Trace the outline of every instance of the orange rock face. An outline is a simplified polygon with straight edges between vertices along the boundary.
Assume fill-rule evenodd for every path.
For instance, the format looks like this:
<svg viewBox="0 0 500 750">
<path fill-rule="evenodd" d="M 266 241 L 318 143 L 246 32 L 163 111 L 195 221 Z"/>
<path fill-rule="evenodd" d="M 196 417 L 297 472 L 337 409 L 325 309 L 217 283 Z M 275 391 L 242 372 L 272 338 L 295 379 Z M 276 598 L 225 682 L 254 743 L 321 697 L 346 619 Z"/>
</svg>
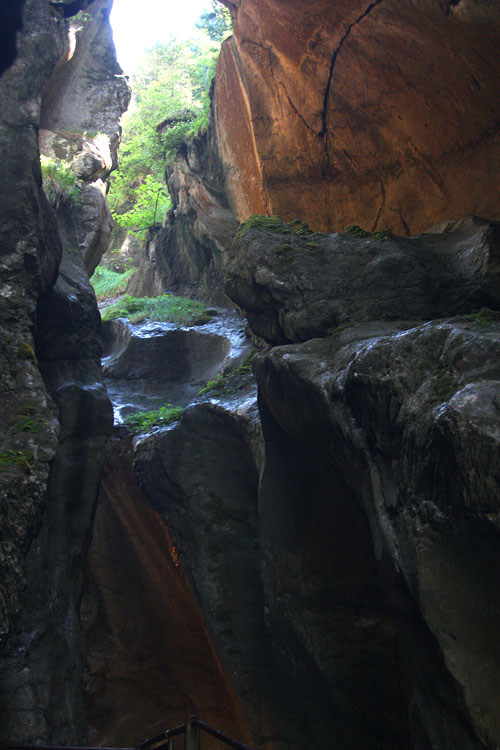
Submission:
<svg viewBox="0 0 500 750">
<path fill-rule="evenodd" d="M 445 0 L 308 0 L 237 0 L 228 4 L 235 19 L 234 36 L 224 44 L 217 74 L 215 101 L 218 141 L 225 168 L 226 189 L 236 216 L 243 221 L 250 213 L 278 214 L 287 220 L 302 218 L 318 231 L 335 231 L 356 223 L 368 230 L 388 229 L 400 234 L 417 233 L 440 221 L 473 213 L 492 219 L 499 219 L 500 167 L 500 6 L 495 1 L 467 0 L 452 3 Z"/>
<path fill-rule="evenodd" d="M 130 445 L 127 441 L 111 440 L 108 444 L 104 474 L 89 555 L 88 576 L 81 612 L 82 626 L 86 648 L 86 704 L 92 743 L 102 745 L 133 745 L 164 730 L 183 724 L 188 716 L 195 714 L 214 726 L 245 742 L 250 741 L 239 702 L 213 649 L 199 609 L 187 585 L 167 530 L 159 515 L 145 503 L 131 473 Z M 221 744 L 204 734 L 203 748 L 215 748 Z"/>
</svg>

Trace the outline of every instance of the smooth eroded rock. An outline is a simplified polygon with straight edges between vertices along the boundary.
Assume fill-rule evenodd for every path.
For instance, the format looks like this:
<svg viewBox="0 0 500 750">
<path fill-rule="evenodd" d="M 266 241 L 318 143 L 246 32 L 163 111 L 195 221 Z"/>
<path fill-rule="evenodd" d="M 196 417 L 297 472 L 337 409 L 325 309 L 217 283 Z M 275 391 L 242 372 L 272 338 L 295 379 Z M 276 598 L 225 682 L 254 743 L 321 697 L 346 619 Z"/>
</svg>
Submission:
<svg viewBox="0 0 500 750">
<path fill-rule="evenodd" d="M 349 327 L 325 339 L 275 349 L 257 357 L 255 366 L 267 454 L 259 499 L 264 585 L 269 627 L 278 649 L 286 632 L 313 656 L 324 678 L 331 699 L 332 731 L 344 739 L 338 747 L 495 747 L 500 738 L 498 695 L 495 676 L 500 664 L 497 634 L 500 623 L 498 603 L 498 506 L 500 495 L 500 372 L 498 323 L 459 317 L 409 328 L 405 324 L 373 323 Z"/>
<path fill-rule="evenodd" d="M 250 326 L 254 333 L 272 343 L 294 342 L 324 335 L 338 326 L 350 322 L 403 319 L 425 320 L 473 310 L 486 306 L 498 309 L 500 305 L 500 225 L 470 218 L 452 225 L 445 230 L 406 239 L 389 234 L 373 235 L 356 231 L 330 235 L 314 234 L 301 224 L 285 224 L 277 217 L 269 219 L 257 216 L 243 226 L 234 245 L 235 254 L 226 277 L 225 292 L 246 312 Z"/>
<path fill-rule="evenodd" d="M 131 380 L 143 378 L 161 379 L 172 382 L 203 381 L 212 378 L 221 368 L 231 349 L 231 341 L 224 336 L 208 332 L 202 332 L 192 328 L 177 328 L 171 324 L 153 323 L 135 327 L 119 319 L 104 324 L 105 356 L 103 367 L 106 376 L 115 379 L 127 379 Z"/>
</svg>

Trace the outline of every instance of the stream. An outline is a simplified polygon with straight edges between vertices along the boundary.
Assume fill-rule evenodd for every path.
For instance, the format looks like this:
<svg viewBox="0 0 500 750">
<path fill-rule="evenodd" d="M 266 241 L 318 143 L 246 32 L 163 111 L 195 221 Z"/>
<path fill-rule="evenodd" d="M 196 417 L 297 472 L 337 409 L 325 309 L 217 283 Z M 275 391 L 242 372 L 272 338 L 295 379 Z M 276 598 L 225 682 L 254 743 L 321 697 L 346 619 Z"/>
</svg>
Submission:
<svg viewBox="0 0 500 750">
<path fill-rule="evenodd" d="M 104 355 L 102 361 L 105 383 L 114 411 L 115 424 L 123 424 L 127 416 L 140 411 L 155 410 L 166 404 L 185 407 L 197 399 L 228 403 L 245 400 L 246 392 L 236 394 L 231 388 L 224 393 L 207 393 L 200 397 L 199 391 L 220 373 L 225 375 L 239 367 L 252 350 L 252 344 L 245 332 L 246 321 L 237 312 L 215 307 L 217 314 L 206 324 L 194 326 L 180 326 L 165 322 L 145 321 L 134 325 L 123 317 L 103 324 Z"/>
</svg>

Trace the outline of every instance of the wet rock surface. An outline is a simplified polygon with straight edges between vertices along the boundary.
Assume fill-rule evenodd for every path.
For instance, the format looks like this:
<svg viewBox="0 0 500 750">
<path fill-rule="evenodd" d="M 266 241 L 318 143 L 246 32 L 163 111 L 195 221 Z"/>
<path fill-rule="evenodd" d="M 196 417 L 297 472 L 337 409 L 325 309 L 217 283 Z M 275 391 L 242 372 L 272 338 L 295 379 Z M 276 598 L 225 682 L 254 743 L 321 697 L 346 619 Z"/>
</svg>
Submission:
<svg viewBox="0 0 500 750">
<path fill-rule="evenodd" d="M 94 297 L 78 250 L 73 257 L 64 252 L 56 285 L 38 302 L 35 334 L 37 362 L 50 396 L 56 407 L 60 428 L 57 447 L 47 480 L 44 513 L 26 557 L 27 583 L 24 595 L 25 605 L 11 630 L 2 654 L 2 676 L 1 697 L 3 729 L 10 738 L 64 741 L 85 740 L 86 724 L 82 688 L 82 648 L 77 609 L 82 587 L 83 566 L 90 539 L 104 448 L 112 426 L 112 409 L 102 382 L 99 361 L 101 352 L 100 321 Z"/>
<path fill-rule="evenodd" d="M 108 391 L 115 407 L 115 419 L 121 422 L 125 416 L 139 410 L 155 409 L 169 403 L 185 407 L 196 398 L 201 388 L 219 373 L 227 373 L 238 368 L 253 349 L 244 329 L 244 320 L 236 314 L 229 311 L 218 310 L 212 320 L 206 324 L 192 327 L 179 327 L 169 323 L 151 322 L 132 324 L 123 318 L 103 324 L 104 351 L 103 368 Z"/>
<path fill-rule="evenodd" d="M 38 294 L 45 292 L 54 282 L 62 250 L 55 221 L 42 189 L 36 130 L 40 104 L 39 95 L 64 47 L 64 30 L 44 4 L 25 2 L 23 21 L 27 33 L 17 39 L 18 59 L 3 73 L 0 83 L 2 106 L 0 114 L 0 145 L 4 176 L 0 186 L 0 237 L 2 252 L 0 271 L 0 319 L 2 351 L 0 410 L 4 427 L 0 449 L 4 464 L 0 479 L 3 532 L 0 571 L 0 642 L 4 642 L 13 618 L 19 610 L 25 578 L 23 569 L 26 549 L 39 527 L 46 497 L 45 491 L 50 461 L 54 455 L 57 437 L 54 408 L 49 398 L 35 360 L 32 322 Z M 25 76 L 25 70 L 37 53 L 38 62 L 29 81 Z M 38 431 L 18 430 L 21 421 L 38 425 Z"/>
<path fill-rule="evenodd" d="M 86 742 L 86 719 L 83 705 L 81 640 L 77 612 L 83 566 L 90 536 L 97 493 L 102 452 L 112 425 L 112 411 L 101 380 L 99 362 L 101 351 L 99 314 L 78 248 L 62 243 L 56 217 L 42 188 L 38 135 L 44 90 L 60 57 L 67 51 L 67 25 L 62 8 L 28 0 L 23 4 L 22 31 L 17 38 L 18 57 L 0 80 L 3 179 L 1 186 L 0 231 L 2 242 L 0 325 L 2 331 L 1 400 L 0 410 L 5 428 L 1 440 L 1 491 L 2 529 L 1 571 L 7 603 L 1 610 L 1 632 L 0 737 L 2 742 L 73 744 Z"/>
<path fill-rule="evenodd" d="M 391 235 L 356 236 L 351 231 L 340 235 L 298 234 L 291 225 L 277 222 L 274 229 L 265 231 L 265 224 L 247 228 L 235 242 L 235 254 L 226 278 L 225 292 L 246 312 L 252 331 L 272 343 L 295 342 L 322 335 L 347 322 L 399 319 L 427 320 L 487 306 L 498 309 L 500 305 L 500 225 L 470 218 L 446 227 L 446 231 L 424 234 L 408 239 Z"/>
<path fill-rule="evenodd" d="M 404 325 L 374 324 L 348 328 L 334 336 L 292 347 L 279 347 L 257 358 L 255 366 L 266 447 L 266 463 L 260 489 L 263 573 L 269 626 L 280 644 L 281 633 L 291 632 L 314 657 L 341 715 L 334 720 L 347 746 L 385 746 L 380 736 L 395 732 L 386 746 L 495 747 L 499 738 L 497 694 L 492 677 L 499 659 L 496 637 L 500 612 L 496 607 L 499 569 L 497 516 L 500 484 L 498 457 L 500 446 L 498 399 L 500 391 L 497 322 L 482 324 L 469 319 L 453 319 L 408 329 Z M 481 675 L 481 664 L 493 666 L 489 676 Z M 354 724 L 362 734 L 357 738 L 351 734 Z"/>
<path fill-rule="evenodd" d="M 290 739 L 304 717 L 298 697 L 276 669 L 264 620 L 264 604 L 260 573 L 260 557 L 258 537 L 258 482 L 261 453 L 260 431 L 254 400 L 248 406 L 233 411 L 216 404 L 200 404 L 189 407 L 175 426 L 138 442 L 135 457 L 135 475 L 148 500 L 168 525 L 181 561 L 211 633 L 218 653 L 238 692 L 258 745 L 265 741 L 280 747 L 280 737 Z"/>
</svg>

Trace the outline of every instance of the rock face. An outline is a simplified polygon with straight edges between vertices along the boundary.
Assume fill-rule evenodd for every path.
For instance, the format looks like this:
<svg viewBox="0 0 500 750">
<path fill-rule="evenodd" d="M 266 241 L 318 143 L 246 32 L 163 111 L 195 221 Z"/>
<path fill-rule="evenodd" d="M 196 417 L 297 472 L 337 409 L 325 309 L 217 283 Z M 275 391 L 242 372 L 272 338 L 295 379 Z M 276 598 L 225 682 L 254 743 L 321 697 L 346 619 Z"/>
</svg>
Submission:
<svg viewBox="0 0 500 750">
<path fill-rule="evenodd" d="M 172 325 L 152 324 L 134 330 L 126 321 L 117 320 L 105 325 L 106 352 L 108 355 L 104 363 L 104 372 L 107 377 L 132 380 L 144 378 L 161 379 L 172 382 L 206 381 L 214 377 L 229 354 L 231 347 L 229 339 L 220 335 L 204 332 L 199 332 L 194 328 L 177 328 Z"/>
<path fill-rule="evenodd" d="M 109 18 L 113 0 L 95 0 L 89 3 L 80 3 L 85 7 L 82 20 L 69 20 L 70 38 L 66 53 L 59 61 L 45 89 L 40 117 L 40 127 L 54 132 L 69 131 L 94 135 L 101 133 L 108 136 L 115 163 L 120 133 L 119 119 L 127 108 L 130 100 L 130 89 L 116 58 Z"/>
<path fill-rule="evenodd" d="M 223 168 L 221 163 L 213 125 L 210 121 L 207 131 L 189 142 L 173 165 L 168 168 L 168 185 L 172 200 L 172 209 L 169 213 L 165 227 L 156 237 L 136 275 L 137 279 L 148 279 L 147 287 L 132 284 L 130 288 L 136 293 L 151 289 L 169 289 L 176 293 L 201 299 L 214 304 L 231 305 L 223 291 L 222 282 L 238 223 L 231 212 L 224 191 Z"/>
<path fill-rule="evenodd" d="M 265 458 L 258 491 L 258 534 L 265 633 L 273 655 L 275 675 L 285 676 L 288 686 L 305 685 L 313 701 L 306 713 L 313 726 L 297 726 L 289 746 L 324 746 L 332 736 L 338 748 L 496 747 L 500 740 L 498 694 L 494 679 L 500 666 L 498 588 L 498 529 L 500 426 L 500 361 L 498 357 L 498 225 L 467 221 L 411 239 L 346 235 L 317 236 L 300 226 L 259 220 L 260 227 L 247 228 L 240 237 L 229 286 L 239 304 L 246 308 L 252 330 L 272 342 L 287 341 L 306 343 L 271 348 L 255 359 Z M 155 473 L 146 490 L 152 502 L 159 503 Z M 312 338 L 331 324 L 337 327 L 323 339 Z M 472 310 L 485 298 L 495 309 Z M 219 558 L 219 568 L 234 569 L 229 558 Z M 191 562 L 193 577 L 203 579 L 200 569 Z M 445 312 L 470 314 L 444 318 Z M 168 460 L 163 460 L 163 471 L 169 476 Z M 410 318 L 430 321 L 416 325 Z"/>
<path fill-rule="evenodd" d="M 269 743 L 273 748 L 291 740 L 305 720 L 303 702 L 276 666 L 264 620 L 264 601 L 260 573 L 258 517 L 258 484 L 260 457 L 260 436 L 254 403 L 238 412 L 217 405 L 201 404 L 185 410 L 178 425 L 158 435 L 146 438 L 138 444 L 135 459 L 135 471 L 140 485 L 153 507 L 166 522 L 175 542 L 177 552 L 202 610 L 221 660 L 238 691 L 258 745 Z"/>
<path fill-rule="evenodd" d="M 341 231 L 350 224 L 359 224 L 368 230 L 389 229 L 399 234 L 415 234 L 444 219 L 456 219 L 472 213 L 498 220 L 498 97 L 500 11 L 497 4 L 480 0 L 443 1 L 378 0 L 290 2 L 285 5 L 279 0 L 234 0 L 226 2 L 234 18 L 234 36 L 224 43 L 218 68 L 214 99 L 217 134 L 229 203 L 235 215 L 242 220 L 252 213 L 278 214 L 289 221 L 298 217 L 319 231 Z"/>
<path fill-rule="evenodd" d="M 332 700 L 332 735 L 339 733 L 338 747 L 496 747 L 500 737 L 498 694 L 494 680 L 500 657 L 496 635 L 499 626 L 498 591 L 499 412 L 498 323 L 479 323 L 461 318 L 426 324 L 409 330 L 394 324 L 354 326 L 326 339 L 291 347 L 279 347 L 257 359 L 256 368 L 266 447 L 266 463 L 260 491 L 263 573 L 269 627 L 277 648 L 286 649 L 289 643 L 299 644 L 311 656 Z"/>
<path fill-rule="evenodd" d="M 472 214 L 498 221 L 500 112 L 498 102 L 500 11 L 495 2 L 428 0 L 378 0 L 290 2 L 279 0 L 221 0 L 232 12 L 235 34 L 222 45 L 212 100 L 212 117 L 206 134 L 188 144 L 167 176 L 174 206 L 166 228 L 150 250 L 137 280 L 148 279 L 140 291 L 170 288 L 217 303 L 224 303 L 223 280 L 234 234 L 233 217 L 243 222 L 250 214 L 279 215 L 287 221 L 302 219 L 318 232 L 344 231 L 349 225 L 360 225 L 367 231 L 389 230 L 399 235 L 417 234 L 442 221 L 457 220 Z"/>
<path fill-rule="evenodd" d="M 117 152 L 121 131 L 119 123 L 121 115 L 128 107 L 131 91 L 116 60 L 109 18 L 113 0 L 94 0 L 75 18 L 67 20 L 69 40 L 65 53 L 58 62 L 44 90 L 40 118 L 40 151 L 43 156 L 63 162 L 77 180 L 73 196 L 57 201 L 55 206 L 60 233 L 65 246 L 80 247 L 87 270 L 90 276 L 108 247 L 112 229 L 112 220 L 106 199 L 106 179 L 117 164 Z"/>
<path fill-rule="evenodd" d="M 2 585 L 8 587 L 8 593 L 2 603 L 1 634 L 3 640 L 9 629 L 11 618 L 19 608 L 23 581 L 22 568 L 25 551 L 32 536 L 39 527 L 44 503 L 48 463 L 55 453 L 56 431 L 52 421 L 55 417 L 54 409 L 47 399 L 46 390 L 36 364 L 33 346 L 32 323 L 38 295 L 47 291 L 54 282 L 62 251 L 55 221 L 42 188 L 36 129 L 41 91 L 64 47 L 64 25 L 48 12 L 46 5 L 31 2 L 24 9 L 24 25 L 27 32 L 18 40 L 19 56 L 15 64 L 4 73 L 0 81 L 3 106 L 0 114 L 2 161 L 5 173 L 13 178 L 1 182 L 0 232 L 2 249 L 1 282 L 2 286 L 1 313 L 3 363 L 0 375 L 2 382 L 2 423 L 9 427 L 2 436 L 2 455 L 4 459 L 2 497 L 2 517 L 7 521 L 2 549 Z M 20 414 L 30 418 L 41 427 L 23 436 L 24 430 L 16 430 Z M 25 60 L 33 60 L 37 51 L 40 57 L 29 82 L 24 75 Z M 21 451 L 20 462 L 8 460 L 10 450 Z M 26 460 L 31 470 L 27 477 Z"/>
<path fill-rule="evenodd" d="M 91 739 L 94 744 L 135 744 L 144 739 L 146 731 L 153 735 L 184 722 L 187 716 L 197 714 L 213 725 L 247 742 L 248 732 L 239 702 L 214 650 L 198 606 L 185 580 L 177 550 L 158 514 L 144 500 L 132 474 L 132 448 L 130 439 L 117 433 L 108 444 L 106 461 L 88 563 L 88 573 L 82 607 L 82 618 L 86 658 L 86 692 L 87 710 L 94 732 Z M 215 749 L 221 744 L 205 735 L 202 746 Z"/>
<path fill-rule="evenodd" d="M 395 319 L 426 320 L 486 306 L 498 309 L 500 304 L 500 225 L 470 218 L 449 226 L 445 232 L 432 232 L 407 239 L 386 234 L 372 235 L 356 230 L 340 235 L 323 235 L 311 233 L 301 224 L 285 224 L 278 219 L 263 220 L 257 216 L 241 229 L 234 247 L 234 256 L 227 274 L 226 292 L 247 314 L 252 331 L 272 343 L 296 342 L 323 335 L 345 322 Z"/>
<path fill-rule="evenodd" d="M 59 59 L 67 52 L 67 16 L 73 15 L 87 3 L 59 4 L 26 0 L 22 8 L 22 32 L 17 35 L 17 58 L 0 79 L 3 180 L 1 186 L 2 303 L 0 309 L 2 348 L 0 409 L 4 426 L 0 452 L 2 530 L 1 551 L 1 663 L 0 710 L 2 717 L 0 737 L 2 742 L 31 742 L 78 743 L 86 740 L 86 723 L 83 703 L 81 642 L 77 611 L 82 585 L 82 568 L 90 538 L 104 445 L 111 429 L 112 411 L 101 381 L 99 361 L 101 355 L 100 322 L 94 295 L 87 278 L 80 249 L 58 230 L 57 218 L 43 191 L 38 137 L 44 93 Z M 59 147 L 62 141 L 52 138 L 52 147 Z M 80 175 L 88 174 L 81 164 Z"/>
</svg>

